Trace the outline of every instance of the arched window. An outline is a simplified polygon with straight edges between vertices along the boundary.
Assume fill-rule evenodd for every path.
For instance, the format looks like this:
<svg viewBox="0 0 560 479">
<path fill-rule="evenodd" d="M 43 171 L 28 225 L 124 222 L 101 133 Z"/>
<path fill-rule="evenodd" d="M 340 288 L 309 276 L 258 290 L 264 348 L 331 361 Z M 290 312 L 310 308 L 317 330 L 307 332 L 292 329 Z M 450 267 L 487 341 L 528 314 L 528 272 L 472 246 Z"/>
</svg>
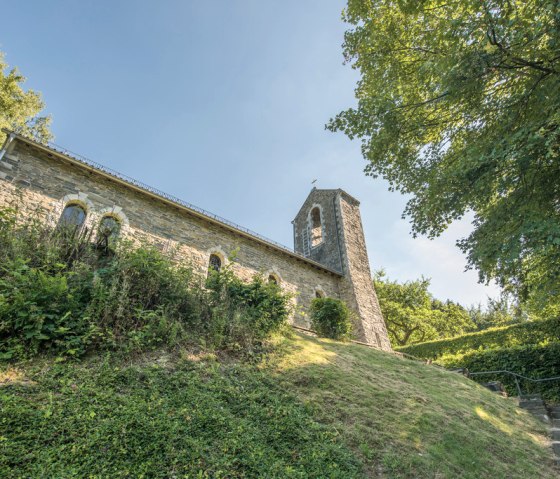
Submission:
<svg viewBox="0 0 560 479">
<path fill-rule="evenodd" d="M 112 215 L 107 215 L 102 218 L 100 222 L 98 231 L 99 235 L 99 240 L 107 242 L 107 243 L 116 239 L 120 231 L 121 227 L 120 221 Z"/>
<path fill-rule="evenodd" d="M 268 282 L 271 283 L 276 284 L 274 285 L 279 285 L 280 282 L 277 276 L 276 275 L 271 273 L 268 277 Z"/>
<path fill-rule="evenodd" d="M 315 297 L 318 298 L 323 298 L 325 297 L 325 293 L 321 290 L 317 289 L 315 291 Z"/>
<path fill-rule="evenodd" d="M 81 205 L 77 204 L 68 204 L 64 209 L 59 220 L 57 227 L 61 229 L 78 231 L 82 227 L 85 221 L 86 217 L 86 211 Z"/>
<path fill-rule="evenodd" d="M 219 272 L 222 266 L 222 261 L 220 257 L 216 254 L 211 254 L 209 260 L 209 270 Z"/>
<path fill-rule="evenodd" d="M 323 232 L 321 215 L 321 211 L 319 207 L 314 207 L 310 213 L 310 219 L 311 241 L 311 246 L 314 247 L 320 245 L 323 241 Z"/>
</svg>

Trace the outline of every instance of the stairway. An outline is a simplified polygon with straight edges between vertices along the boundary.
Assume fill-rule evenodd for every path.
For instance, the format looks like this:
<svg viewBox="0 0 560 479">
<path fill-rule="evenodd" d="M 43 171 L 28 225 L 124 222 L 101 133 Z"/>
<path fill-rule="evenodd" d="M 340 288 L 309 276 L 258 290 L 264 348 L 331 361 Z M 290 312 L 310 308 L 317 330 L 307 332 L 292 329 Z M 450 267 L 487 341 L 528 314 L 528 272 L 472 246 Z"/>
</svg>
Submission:
<svg viewBox="0 0 560 479">
<path fill-rule="evenodd" d="M 518 406 L 526 410 L 543 422 L 550 423 L 550 418 L 549 413 L 546 407 L 545 403 L 542 398 L 539 394 L 528 394 L 520 397 Z"/>
<path fill-rule="evenodd" d="M 547 406 L 539 394 L 522 395 L 519 400 L 519 407 L 525 409 L 540 420 L 550 425 L 550 429 L 552 440 L 552 446 L 554 459 L 556 466 L 560 467 L 560 406 Z"/>
</svg>

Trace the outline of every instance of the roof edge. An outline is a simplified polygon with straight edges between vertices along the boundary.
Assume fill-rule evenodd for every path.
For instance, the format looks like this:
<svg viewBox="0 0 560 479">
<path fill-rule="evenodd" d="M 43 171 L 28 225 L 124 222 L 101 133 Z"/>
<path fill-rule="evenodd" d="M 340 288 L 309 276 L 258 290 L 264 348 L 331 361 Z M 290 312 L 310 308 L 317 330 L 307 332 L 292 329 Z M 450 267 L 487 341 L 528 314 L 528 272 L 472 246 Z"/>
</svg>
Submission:
<svg viewBox="0 0 560 479">
<path fill-rule="evenodd" d="M 281 253 L 308 264 L 311 266 L 339 277 L 344 275 L 293 251 L 287 247 L 250 230 L 177 198 L 147 185 L 141 182 L 79 155 L 51 143 L 45 144 L 3 127 L 2 131 L 17 140 L 56 156 L 75 165 L 121 184 L 126 187 L 158 199 L 181 209 L 194 216 L 209 222 Z"/>
</svg>

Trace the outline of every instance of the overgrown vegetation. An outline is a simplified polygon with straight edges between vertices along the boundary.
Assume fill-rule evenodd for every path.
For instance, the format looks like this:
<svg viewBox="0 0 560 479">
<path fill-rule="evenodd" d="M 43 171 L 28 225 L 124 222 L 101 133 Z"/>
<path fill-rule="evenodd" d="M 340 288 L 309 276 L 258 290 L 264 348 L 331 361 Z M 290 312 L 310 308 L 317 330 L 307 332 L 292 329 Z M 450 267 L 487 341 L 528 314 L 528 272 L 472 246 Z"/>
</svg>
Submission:
<svg viewBox="0 0 560 479">
<path fill-rule="evenodd" d="M 312 327 L 319 336 L 334 339 L 341 340 L 348 339 L 352 331 L 352 325 L 350 312 L 346 304 L 342 301 L 335 298 L 326 297 L 322 298 L 317 298 L 313 299 L 310 309 L 310 317 Z"/>
<path fill-rule="evenodd" d="M 486 371 L 499 371 L 503 370 L 517 373 L 532 379 L 539 379 L 560 377 L 560 342 L 553 342 L 543 345 L 521 345 L 501 348 L 473 351 L 462 354 L 450 355 L 444 355 L 438 359 L 437 363 L 448 368 L 467 368 L 469 372 Z M 522 379 L 518 379 L 523 394 L 530 393 L 539 393 L 546 399 L 557 403 L 560 402 L 560 380 L 538 382 Z M 508 374 L 500 373 L 500 374 L 473 376 L 474 379 L 480 382 L 485 382 L 495 380 L 503 383 L 508 393 L 512 395 L 519 395 L 514 378 Z"/>
<path fill-rule="evenodd" d="M 478 479 L 482 477 L 505 477 L 517 479 L 554 477 L 544 426 L 509 400 L 497 396 L 464 377 L 358 345 L 344 344 L 295 334 L 288 338 L 276 336 L 268 354 L 249 362 L 221 353 L 216 355 L 178 348 L 125 358 L 107 353 L 71 363 L 38 358 L 22 363 L 0 365 L 0 477 L 67 477 L 318 478 L 401 478 Z"/>
<path fill-rule="evenodd" d="M 332 428 L 322 425 L 313 418 L 312 411 L 265 374 L 249 366 L 234 363 L 222 364 L 212 355 L 191 356 L 185 352 L 182 358 L 161 356 L 152 361 L 128 365 L 118 361 L 97 359 L 71 365 L 37 366 L 26 371 L 27 384 L 16 381 L 2 391 L 0 458 L 0 476 L 4 478 L 29 477 L 145 477 L 158 478 L 181 477 L 204 478 L 260 477 L 314 477 L 345 478 L 359 477 L 360 465 Z"/>
<path fill-rule="evenodd" d="M 247 284 L 238 279 L 228 267 L 219 272 L 211 272 L 207 281 L 187 266 L 175 264 L 170 258 L 149 244 L 138 246 L 128 241 L 117 242 L 112 249 L 93 244 L 90 232 L 50 228 L 37 219 L 18 220 L 17 210 L 0 210 L 0 354 L 3 359 L 28 357 L 47 351 L 61 356 L 81 356 L 89 350 L 116 349 L 132 351 L 175 345 L 183 341 L 194 341 L 209 348 L 242 349 L 249 352 L 285 323 L 289 315 L 289 299 L 279 287 L 256 276 Z"/>
</svg>

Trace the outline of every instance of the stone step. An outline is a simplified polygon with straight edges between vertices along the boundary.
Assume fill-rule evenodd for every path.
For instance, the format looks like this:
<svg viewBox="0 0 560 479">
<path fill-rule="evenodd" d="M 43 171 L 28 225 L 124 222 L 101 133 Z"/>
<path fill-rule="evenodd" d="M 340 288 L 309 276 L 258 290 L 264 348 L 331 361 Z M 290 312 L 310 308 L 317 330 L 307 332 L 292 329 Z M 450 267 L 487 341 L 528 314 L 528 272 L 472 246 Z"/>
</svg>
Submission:
<svg viewBox="0 0 560 479">
<path fill-rule="evenodd" d="M 527 404 L 542 403 L 544 399 L 540 398 L 531 398 L 533 399 L 523 397 L 519 399 L 519 403 L 522 404 Z"/>
<path fill-rule="evenodd" d="M 546 409 L 543 409 L 539 411 L 526 411 L 533 416 L 537 416 L 539 417 L 546 416 L 546 417 L 549 423 L 550 421 L 550 417 L 547 412 Z"/>
<path fill-rule="evenodd" d="M 546 410 L 548 413 L 548 410 L 544 404 L 533 404 L 535 405 L 520 406 L 520 408 L 521 408 L 528 411 L 539 410 Z"/>
<path fill-rule="evenodd" d="M 535 404 L 525 405 L 520 405 L 520 407 L 527 410 L 542 409 L 546 409 L 545 404 L 543 403 L 533 403 Z"/>
<path fill-rule="evenodd" d="M 520 397 L 521 400 L 542 400 L 542 398 L 540 394 L 525 394 Z"/>
<path fill-rule="evenodd" d="M 533 416 L 542 422 L 548 424 L 550 424 L 550 419 L 548 415 L 546 414 L 535 414 Z"/>
<path fill-rule="evenodd" d="M 553 451 L 556 456 L 560 456 L 560 441 L 553 441 L 552 444 Z"/>
<path fill-rule="evenodd" d="M 545 404 L 543 400 L 542 399 L 538 400 L 534 399 L 536 400 L 520 400 L 519 403 L 519 407 L 531 407 L 537 405 L 543 405 Z"/>
<path fill-rule="evenodd" d="M 560 430 L 560 419 L 552 419 L 552 427 L 555 428 L 559 428 Z"/>
<path fill-rule="evenodd" d="M 556 407 L 549 408 L 550 410 L 550 414 L 553 419 L 560 419 L 560 407 L 554 406 Z"/>
</svg>

